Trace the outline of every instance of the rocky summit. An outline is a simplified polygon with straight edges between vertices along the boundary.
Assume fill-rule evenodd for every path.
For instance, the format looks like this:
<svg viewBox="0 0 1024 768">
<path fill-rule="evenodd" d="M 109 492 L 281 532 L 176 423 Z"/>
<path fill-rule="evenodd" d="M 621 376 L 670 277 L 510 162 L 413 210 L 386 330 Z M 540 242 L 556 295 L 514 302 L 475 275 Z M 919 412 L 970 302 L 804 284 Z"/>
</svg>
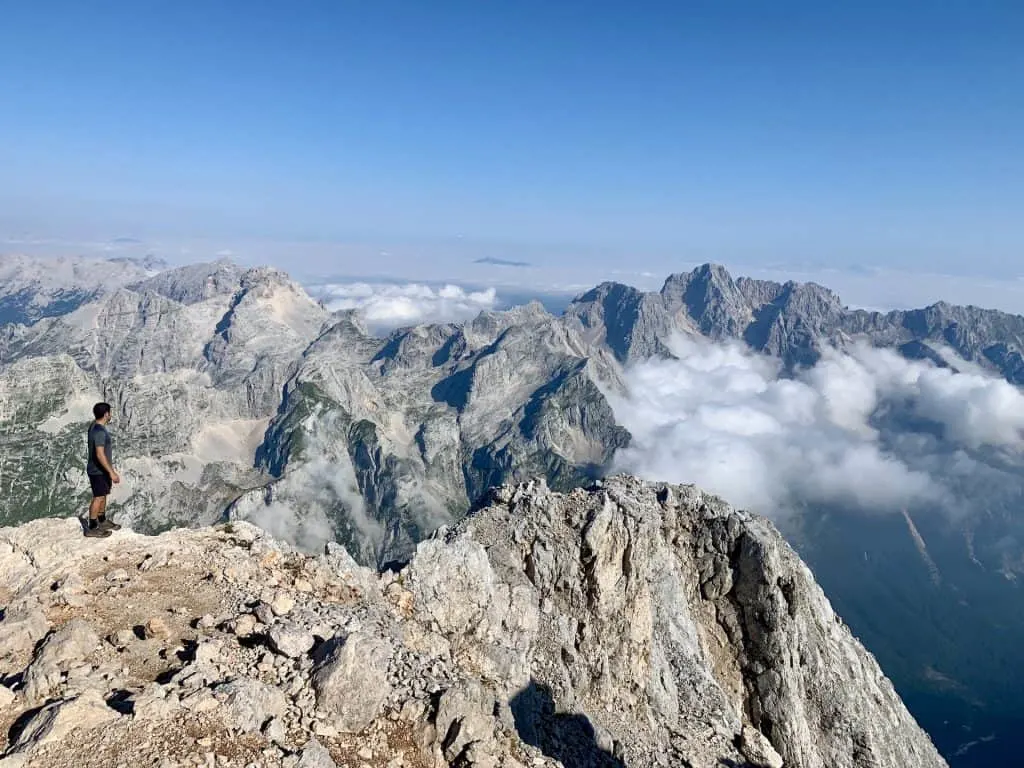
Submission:
<svg viewBox="0 0 1024 768">
<path fill-rule="evenodd" d="M 945 765 L 874 661 L 835 614 L 808 570 L 767 520 L 734 510 L 694 487 L 656 485 L 619 475 L 588 489 L 557 494 L 541 481 L 499 488 L 470 516 L 420 543 L 409 562 L 380 573 L 360 566 L 337 544 L 316 555 L 299 552 L 244 521 L 147 537 L 123 529 L 106 540 L 83 540 L 77 519 L 42 519 L 0 531 L 0 707 L 2 768 L 157 766 L 421 767 L 616 766 L 907 768 Z"/>
</svg>

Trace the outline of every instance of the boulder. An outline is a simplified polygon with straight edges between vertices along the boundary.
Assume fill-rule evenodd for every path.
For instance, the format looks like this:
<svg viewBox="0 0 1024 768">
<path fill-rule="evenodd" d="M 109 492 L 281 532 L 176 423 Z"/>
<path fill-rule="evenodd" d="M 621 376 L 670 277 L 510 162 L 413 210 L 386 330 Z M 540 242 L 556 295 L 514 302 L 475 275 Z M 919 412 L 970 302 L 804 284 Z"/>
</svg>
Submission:
<svg viewBox="0 0 1024 768">
<path fill-rule="evenodd" d="M 311 650 L 315 643 L 314 637 L 311 633 L 292 623 L 276 624 L 271 628 L 268 637 L 271 648 L 276 652 L 290 658 L 297 658 L 303 656 Z"/>
<path fill-rule="evenodd" d="M 32 662 L 25 673 L 25 697 L 28 702 L 41 702 L 50 697 L 61 681 L 61 673 L 66 670 L 70 663 L 86 659 L 99 649 L 101 640 L 91 624 L 83 619 L 77 618 L 69 621 L 62 627 L 50 635 L 36 653 Z"/>
<path fill-rule="evenodd" d="M 334 717 L 334 724 L 339 731 L 353 733 L 361 731 L 376 718 L 392 690 L 389 680 L 389 668 L 394 649 L 391 643 L 382 637 L 360 631 L 332 640 L 313 676 L 313 682 L 318 709 Z"/>
<path fill-rule="evenodd" d="M 247 677 L 241 677 L 216 687 L 217 698 L 221 700 L 229 722 L 238 730 L 249 733 L 259 733 L 271 718 L 284 717 L 288 707 L 288 701 L 283 691 L 277 688 Z"/>
<path fill-rule="evenodd" d="M 98 692 L 88 691 L 73 698 L 62 700 L 45 706 L 27 722 L 12 750 L 14 752 L 26 752 L 52 742 L 62 742 L 74 731 L 80 729 L 87 730 L 106 725 L 120 718 L 119 714 L 108 706 Z"/>
<path fill-rule="evenodd" d="M 0 714 L 3 714 L 7 710 L 12 707 L 16 699 L 16 694 L 7 687 L 0 685 Z"/>
<path fill-rule="evenodd" d="M 338 768 L 327 749 L 320 744 L 314 737 L 302 748 L 296 768 Z"/>
</svg>

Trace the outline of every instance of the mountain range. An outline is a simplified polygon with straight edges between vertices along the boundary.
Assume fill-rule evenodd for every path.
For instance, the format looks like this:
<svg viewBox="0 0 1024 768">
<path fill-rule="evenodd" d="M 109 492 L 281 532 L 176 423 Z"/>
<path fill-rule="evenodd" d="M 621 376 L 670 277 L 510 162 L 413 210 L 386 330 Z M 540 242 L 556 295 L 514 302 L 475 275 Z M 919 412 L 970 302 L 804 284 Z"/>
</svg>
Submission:
<svg viewBox="0 0 1024 768">
<path fill-rule="evenodd" d="M 8 500 L 0 524 L 75 512 L 86 500 L 83 429 L 93 402 L 103 398 L 115 406 L 115 458 L 125 480 L 115 497 L 118 515 L 141 532 L 245 518 L 311 552 L 338 540 L 363 564 L 398 568 L 434 529 L 456 523 L 496 485 L 542 477 L 556 491 L 586 486 L 606 475 L 633 438 L 616 414 L 614 403 L 629 395 L 629 369 L 646 361 L 678 357 L 678 337 L 740 344 L 795 376 L 834 351 L 865 343 L 941 369 L 974 371 L 1018 385 L 1024 382 L 1024 317 L 939 303 L 925 309 L 884 313 L 848 309 L 834 293 L 818 285 L 736 279 L 716 264 L 669 277 L 659 293 L 607 282 L 580 296 L 558 317 L 536 303 L 481 315 L 469 322 L 402 328 L 380 339 L 369 332 L 356 311 L 330 312 L 277 269 L 247 269 L 223 261 L 174 269 L 130 262 L 94 266 L 95 279 L 6 262 L 0 272 L 0 303 L 9 322 L 0 329 L 1 489 Z M 1008 492 L 955 515 L 866 514 L 841 504 L 807 504 L 779 523 L 853 629 L 875 654 L 913 712 L 954 766 L 1005 758 L 1024 700 L 1012 682 L 1021 671 L 1017 653 L 1024 631 L 1017 577 L 1024 569 L 1017 497 Z M 1013 457 L 999 456 L 1009 479 L 1021 476 Z M 876 415 L 890 426 L 905 413 Z M 936 425 L 914 424 L 924 434 Z"/>
</svg>

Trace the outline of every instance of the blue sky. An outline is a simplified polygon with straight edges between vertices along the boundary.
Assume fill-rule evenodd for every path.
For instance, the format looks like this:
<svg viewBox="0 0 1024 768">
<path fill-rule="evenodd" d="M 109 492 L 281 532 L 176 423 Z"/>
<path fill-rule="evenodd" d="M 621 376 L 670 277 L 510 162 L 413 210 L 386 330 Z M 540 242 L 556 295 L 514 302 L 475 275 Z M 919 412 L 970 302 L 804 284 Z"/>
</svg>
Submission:
<svg viewBox="0 0 1024 768">
<path fill-rule="evenodd" d="M 351 274 L 433 269 L 450 278 L 474 258 L 495 255 L 553 268 L 602 271 L 640 265 L 662 274 L 681 264 L 711 260 L 732 264 L 831 267 L 867 265 L 973 274 L 1018 274 L 1024 239 L 1024 4 L 988 2 L 484 2 L 104 2 L 40 2 L 7 4 L 0 30 L 0 235 L 11 242 L 90 243 L 130 235 L 156 249 L 197 256 L 225 249 L 264 260 L 306 258 L 310 270 Z"/>
</svg>

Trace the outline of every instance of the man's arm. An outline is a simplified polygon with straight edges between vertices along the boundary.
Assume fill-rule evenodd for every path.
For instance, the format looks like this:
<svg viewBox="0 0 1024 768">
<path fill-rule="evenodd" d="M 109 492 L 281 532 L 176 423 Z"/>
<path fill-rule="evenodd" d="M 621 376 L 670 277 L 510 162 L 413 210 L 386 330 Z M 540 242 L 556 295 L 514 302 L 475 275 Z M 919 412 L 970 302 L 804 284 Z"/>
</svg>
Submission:
<svg viewBox="0 0 1024 768">
<path fill-rule="evenodd" d="M 95 450 L 97 461 L 104 470 L 110 475 L 113 482 L 118 483 L 120 482 L 120 478 L 118 474 L 113 468 L 107 458 L 104 445 L 96 445 Z"/>
</svg>

